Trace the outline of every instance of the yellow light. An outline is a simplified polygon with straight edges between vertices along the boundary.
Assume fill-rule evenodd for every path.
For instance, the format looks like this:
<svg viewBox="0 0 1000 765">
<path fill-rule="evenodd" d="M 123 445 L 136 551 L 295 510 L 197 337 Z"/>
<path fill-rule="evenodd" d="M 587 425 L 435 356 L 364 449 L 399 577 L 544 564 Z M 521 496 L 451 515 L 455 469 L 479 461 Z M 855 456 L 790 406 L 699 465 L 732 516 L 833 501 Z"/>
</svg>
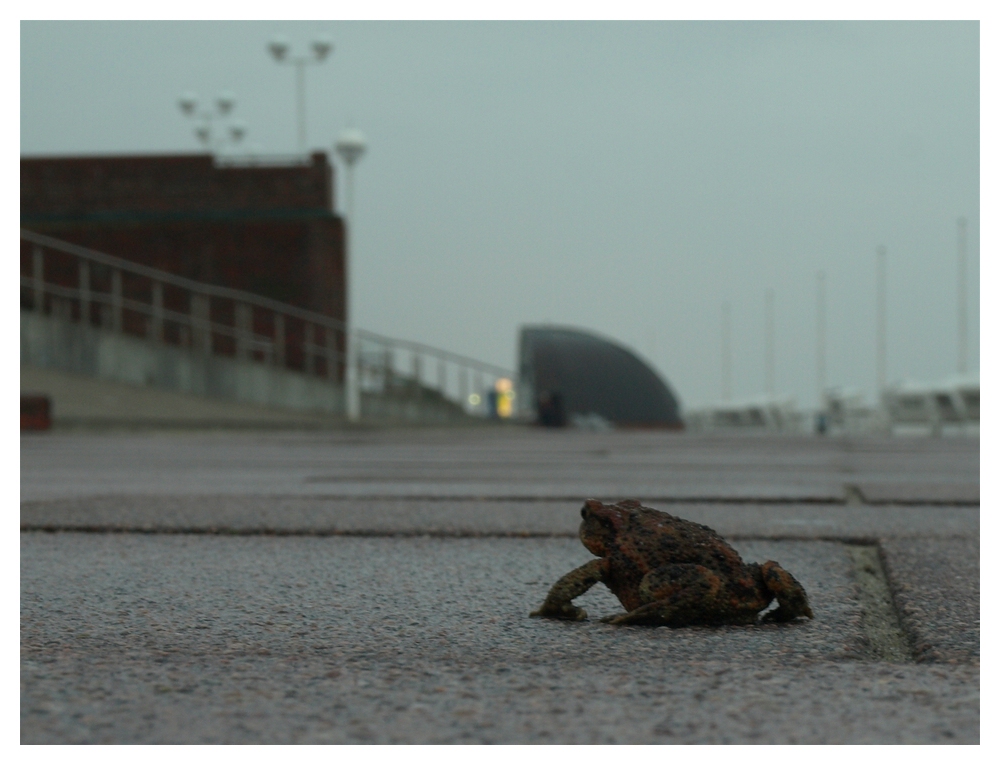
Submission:
<svg viewBox="0 0 1000 765">
<path fill-rule="evenodd" d="M 504 393 L 500 393 L 497 398 L 497 413 L 499 417 L 504 418 L 510 417 L 512 413 L 512 401 L 513 397 L 510 391 Z"/>
</svg>

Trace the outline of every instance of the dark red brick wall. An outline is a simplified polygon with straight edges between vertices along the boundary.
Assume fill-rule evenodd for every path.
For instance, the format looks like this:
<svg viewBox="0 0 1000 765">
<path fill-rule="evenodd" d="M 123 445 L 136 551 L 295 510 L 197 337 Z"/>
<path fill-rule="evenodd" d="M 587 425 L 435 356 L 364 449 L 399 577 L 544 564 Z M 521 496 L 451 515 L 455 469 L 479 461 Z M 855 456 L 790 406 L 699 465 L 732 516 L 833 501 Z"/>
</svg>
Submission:
<svg viewBox="0 0 1000 765">
<path fill-rule="evenodd" d="M 332 170 L 325 154 L 316 153 L 309 164 L 274 167 L 216 167 L 209 156 L 166 156 L 21 159 L 21 227 L 193 279 L 248 291 L 338 318 L 344 319 L 343 221 L 333 213 Z"/>
<path fill-rule="evenodd" d="M 312 154 L 310 163 L 305 165 L 216 167 L 210 155 L 78 157 L 66 158 L 22 158 L 21 163 L 21 218 L 69 217 L 79 215 L 138 213 L 195 213 L 309 211 L 333 209 L 332 170 L 323 152 Z"/>
</svg>

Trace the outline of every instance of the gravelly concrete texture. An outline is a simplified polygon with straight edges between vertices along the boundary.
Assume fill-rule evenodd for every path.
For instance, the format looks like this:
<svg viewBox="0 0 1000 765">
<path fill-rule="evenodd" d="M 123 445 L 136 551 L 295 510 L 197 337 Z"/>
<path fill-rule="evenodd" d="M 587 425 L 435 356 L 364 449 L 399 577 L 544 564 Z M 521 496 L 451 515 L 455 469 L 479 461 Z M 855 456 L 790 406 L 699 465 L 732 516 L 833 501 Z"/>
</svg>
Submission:
<svg viewBox="0 0 1000 765">
<path fill-rule="evenodd" d="M 888 571 L 903 628 L 911 639 L 918 660 L 955 663 L 964 662 L 978 662 L 980 655 L 980 608 L 979 534 L 973 536 L 939 539 L 930 538 L 912 539 L 888 538 L 882 541 L 882 553 L 889 562 Z"/>
<path fill-rule="evenodd" d="M 717 661 L 707 657 L 683 665 L 660 659 L 637 669 L 635 663 L 567 666 L 556 657 L 530 665 L 472 667 L 450 664 L 414 664 L 392 658 L 337 663 L 314 655 L 284 656 L 198 655 L 182 663 L 113 657 L 53 658 L 41 663 L 28 659 L 22 672 L 32 691 L 23 701 L 22 743 L 367 743 L 593 743 L 670 744 L 693 743 L 978 743 L 978 669 L 942 665 L 930 671 L 911 665 L 873 665 L 814 662 L 783 665 L 770 661 Z"/>
<path fill-rule="evenodd" d="M 829 542 L 743 541 L 737 547 L 747 560 L 776 559 L 798 577 L 810 594 L 817 619 L 788 625 L 683 629 L 617 628 L 595 622 L 563 623 L 526 617 L 557 577 L 590 557 L 575 540 L 202 537 L 33 533 L 22 535 L 23 742 L 331 741 L 718 742 L 975 741 L 978 692 L 967 667 L 921 674 L 913 666 L 858 663 L 864 645 L 845 546 Z M 621 611 L 619 604 L 601 587 L 578 600 L 594 616 Z"/>
<path fill-rule="evenodd" d="M 547 432 L 501 427 L 478 430 L 362 430 L 338 433 L 253 433 L 41 434 L 22 437 L 21 672 L 22 743 L 151 742 L 569 742 L 975 743 L 979 741 L 979 442 L 972 439 L 847 439 L 692 436 L 688 434 Z M 591 557 L 574 536 L 585 496 L 633 498 L 718 529 L 749 559 L 774 558 L 804 583 L 818 618 L 790 625 L 686 629 L 613 627 L 593 621 L 571 624 L 527 618 L 556 578 Z M 621 609 L 600 584 L 579 601 L 595 618 Z M 130 530 L 148 533 L 46 533 L 38 528 Z"/>
<path fill-rule="evenodd" d="M 634 630 L 635 642 L 621 642 L 622 630 L 601 624 L 575 625 L 526 618 L 558 577 L 593 557 L 576 540 L 208 537 L 115 535 L 33 534 L 24 536 L 22 583 L 23 646 L 28 650 L 43 645 L 64 651 L 107 651 L 123 655 L 132 650 L 195 654 L 233 648 L 250 653 L 314 650 L 339 658 L 406 653 L 414 661 L 462 657 L 472 665 L 502 661 L 530 662 L 549 656 L 571 656 L 585 634 L 604 659 L 627 663 L 633 650 L 667 650 L 674 660 L 692 659 L 707 648 L 776 659 L 855 657 L 860 647 L 856 611 L 851 602 L 851 565 L 841 545 L 828 542 L 741 542 L 738 549 L 749 559 L 776 559 L 803 583 L 820 618 L 784 627 L 677 630 Z M 594 618 L 623 610 L 606 588 L 597 587 L 579 600 Z"/>
</svg>

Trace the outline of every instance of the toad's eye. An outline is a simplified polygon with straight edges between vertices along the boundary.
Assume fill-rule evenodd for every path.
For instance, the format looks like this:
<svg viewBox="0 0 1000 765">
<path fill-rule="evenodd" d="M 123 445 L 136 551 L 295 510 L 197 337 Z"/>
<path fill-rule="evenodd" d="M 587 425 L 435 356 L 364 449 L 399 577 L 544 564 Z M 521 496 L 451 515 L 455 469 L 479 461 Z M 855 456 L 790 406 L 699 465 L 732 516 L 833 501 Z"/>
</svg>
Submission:
<svg viewBox="0 0 1000 765">
<path fill-rule="evenodd" d="M 585 505 L 583 508 L 582 506 L 580 513 L 582 518 L 585 519 L 587 518 L 587 508 Z"/>
</svg>

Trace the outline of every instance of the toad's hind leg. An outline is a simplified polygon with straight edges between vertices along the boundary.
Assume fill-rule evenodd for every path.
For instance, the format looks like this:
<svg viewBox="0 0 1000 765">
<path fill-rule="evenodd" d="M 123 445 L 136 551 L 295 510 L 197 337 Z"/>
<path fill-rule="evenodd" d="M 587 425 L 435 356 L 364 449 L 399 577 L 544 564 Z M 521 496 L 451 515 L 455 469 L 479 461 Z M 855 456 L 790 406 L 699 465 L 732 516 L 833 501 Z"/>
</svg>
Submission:
<svg viewBox="0 0 1000 765">
<path fill-rule="evenodd" d="M 800 616 L 805 616 L 812 619 L 813 615 L 804 589 L 791 574 L 772 561 L 768 561 L 761 565 L 761 571 L 765 587 L 769 593 L 777 599 L 779 605 L 777 609 L 766 613 L 761 619 L 765 622 L 785 622 L 790 621 Z"/>
<path fill-rule="evenodd" d="M 608 619 L 609 623 L 619 625 L 640 624 L 674 626 L 717 623 L 721 615 L 720 608 L 723 582 L 719 575 L 706 567 L 693 564 L 674 564 L 649 572 L 640 583 L 639 594 L 645 603 L 628 613 Z"/>
<path fill-rule="evenodd" d="M 584 620 L 587 616 L 586 611 L 572 604 L 572 600 L 586 592 L 595 584 L 604 580 L 607 564 L 603 558 L 591 561 L 561 577 L 551 588 L 542 606 L 529 615 L 533 617 L 543 617 L 572 620 Z"/>
</svg>

